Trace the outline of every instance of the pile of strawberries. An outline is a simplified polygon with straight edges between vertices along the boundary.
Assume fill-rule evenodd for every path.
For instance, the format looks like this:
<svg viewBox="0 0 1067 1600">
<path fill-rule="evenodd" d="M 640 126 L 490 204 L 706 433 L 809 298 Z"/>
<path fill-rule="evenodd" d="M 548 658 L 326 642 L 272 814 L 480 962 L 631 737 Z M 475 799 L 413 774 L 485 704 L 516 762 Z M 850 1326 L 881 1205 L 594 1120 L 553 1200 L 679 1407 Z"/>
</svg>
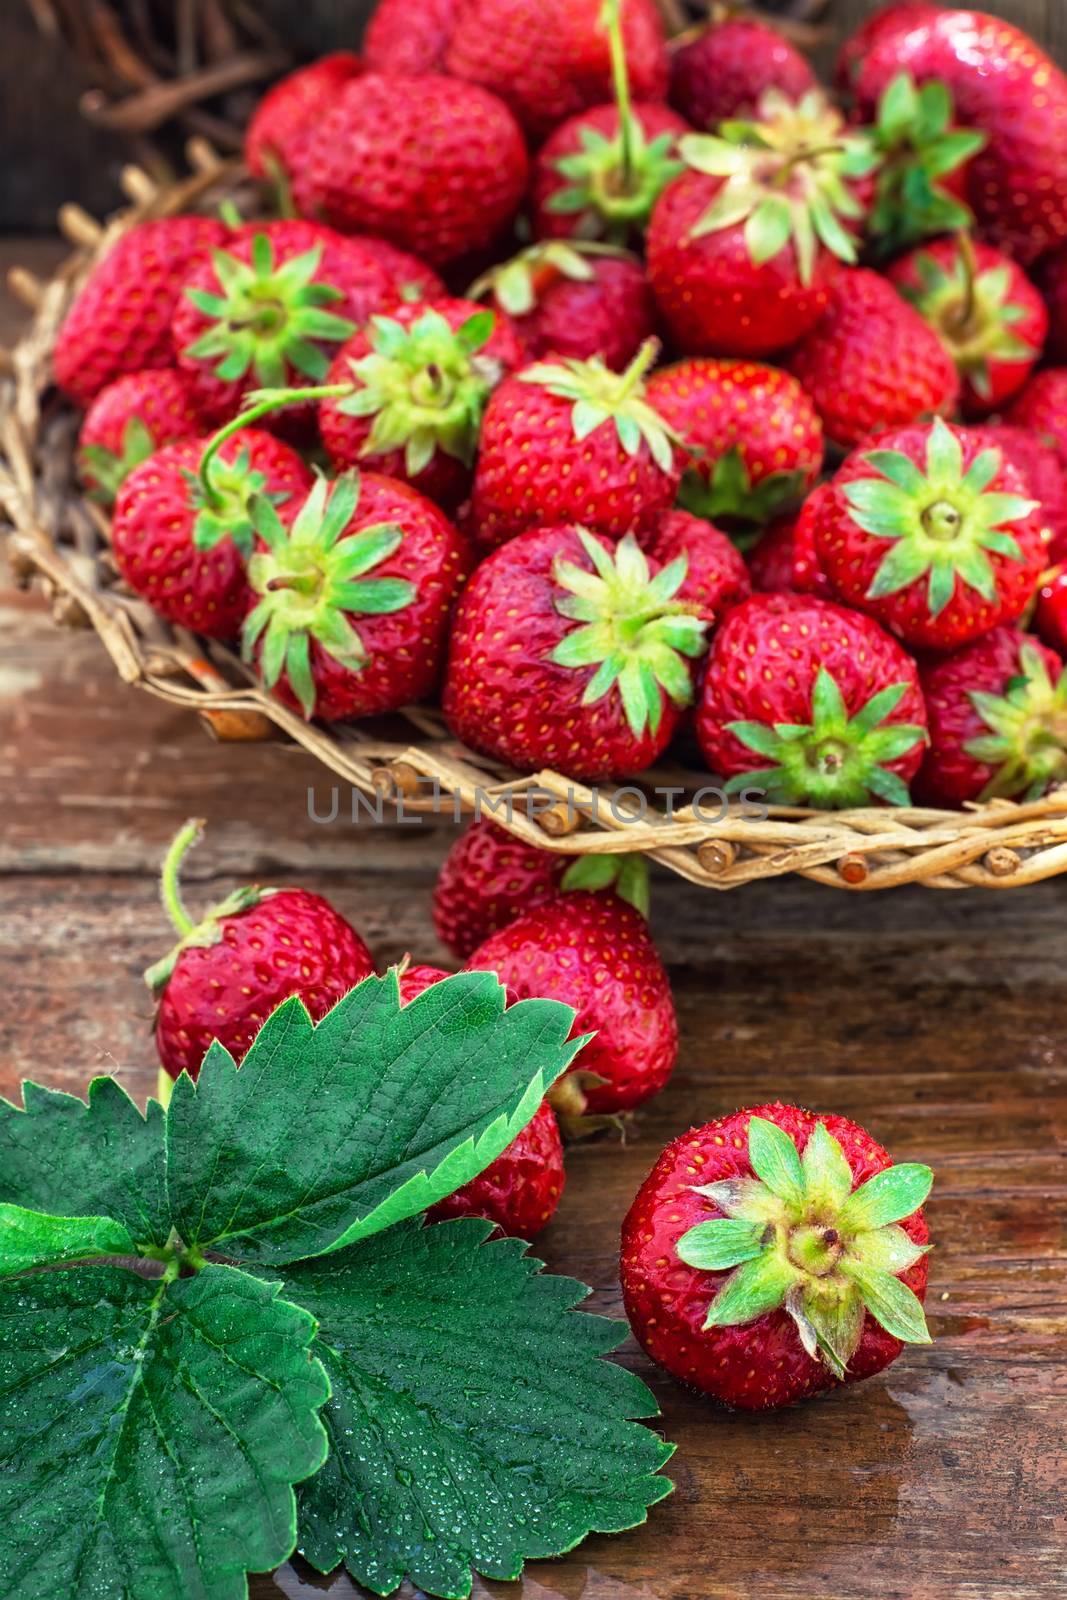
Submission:
<svg viewBox="0 0 1067 1600">
<path fill-rule="evenodd" d="M 326 723 L 370 716 L 436 696 L 455 736 L 510 767 L 600 782 L 642 772 L 678 740 L 733 792 L 822 808 L 1036 796 L 1067 775 L 1067 575 L 1067 325 L 1067 77 L 1018 29 L 987 15 L 909 0 L 884 7 L 843 48 L 833 94 L 818 87 L 805 58 L 764 23 L 739 15 L 668 42 L 655 0 L 381 0 L 359 56 L 337 53 L 291 74 L 262 100 L 246 133 L 246 163 L 262 189 L 259 215 L 177 216 L 132 227 L 91 273 L 60 332 L 54 362 L 57 384 L 86 409 L 79 456 L 87 487 L 113 507 L 113 558 L 124 583 L 170 621 L 240 646 L 265 686 L 291 707 Z"/>
</svg>

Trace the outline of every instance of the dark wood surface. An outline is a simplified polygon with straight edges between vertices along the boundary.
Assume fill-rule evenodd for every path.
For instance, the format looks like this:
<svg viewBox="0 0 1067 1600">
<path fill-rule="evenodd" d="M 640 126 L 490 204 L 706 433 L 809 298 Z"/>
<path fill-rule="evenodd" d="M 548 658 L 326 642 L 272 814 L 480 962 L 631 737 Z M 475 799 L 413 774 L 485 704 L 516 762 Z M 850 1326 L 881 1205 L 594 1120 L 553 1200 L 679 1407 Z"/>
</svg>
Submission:
<svg viewBox="0 0 1067 1600">
<path fill-rule="evenodd" d="M 475 1584 L 479 1600 L 1054 1600 L 1067 1594 L 1067 979 L 1067 881 L 1004 894 L 907 892 L 867 897 L 780 883 L 718 897 L 660 877 L 653 926 L 672 974 L 681 1022 L 681 1054 L 673 1083 L 645 1112 L 625 1146 L 607 1140 L 571 1149 L 564 1203 L 537 1247 L 550 1266 L 592 1284 L 597 1308 L 617 1313 L 617 1227 L 661 1145 L 693 1123 L 777 1096 L 860 1119 L 896 1156 L 934 1164 L 930 1314 L 935 1345 L 908 1353 L 881 1379 L 775 1417 L 728 1417 L 653 1372 L 630 1341 L 621 1356 L 651 1382 L 663 1407 L 662 1430 L 680 1446 L 671 1470 L 678 1489 L 642 1529 L 616 1539 L 591 1539 L 567 1560 L 533 1565 L 521 1585 Z M 141 1099 L 155 1082 L 149 1007 L 139 973 L 168 943 L 153 876 L 162 846 L 189 814 L 208 819 L 207 841 L 190 862 L 190 898 L 217 898 L 241 880 L 302 884 L 327 894 L 363 933 L 381 960 L 439 960 L 428 909 L 435 870 L 453 835 L 450 827 L 381 830 L 312 824 L 307 815 L 307 787 L 327 783 L 306 758 L 281 747 L 217 747 L 190 718 L 120 686 L 93 637 L 55 630 L 39 600 L 2 592 L 0 617 L 0 1093 L 14 1097 L 26 1075 L 78 1093 L 92 1074 L 112 1071 Z M 320 1580 L 299 1564 L 251 1581 L 254 1598 L 362 1594 L 344 1576 Z"/>
</svg>

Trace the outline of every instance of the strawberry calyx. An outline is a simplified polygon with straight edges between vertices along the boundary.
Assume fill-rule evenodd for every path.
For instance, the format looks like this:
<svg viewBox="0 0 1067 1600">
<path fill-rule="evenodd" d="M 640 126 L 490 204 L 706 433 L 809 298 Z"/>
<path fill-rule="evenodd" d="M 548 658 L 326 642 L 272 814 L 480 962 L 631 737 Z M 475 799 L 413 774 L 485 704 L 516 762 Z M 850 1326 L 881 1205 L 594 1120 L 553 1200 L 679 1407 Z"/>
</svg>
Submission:
<svg viewBox="0 0 1067 1600">
<path fill-rule="evenodd" d="M 550 363 L 536 363 L 517 374 L 518 381 L 539 385 L 556 397 L 572 401 L 572 428 L 575 439 L 582 442 L 604 424 L 612 425 L 622 448 L 628 456 L 636 456 L 644 443 L 662 472 L 672 472 L 674 447 L 684 447 L 686 441 L 647 403 L 644 376 L 659 355 L 659 341 L 651 339 L 645 341 L 628 367 L 621 374 L 610 370 L 599 356 L 586 361 L 569 358 Z"/>
<path fill-rule="evenodd" d="M 261 641 L 260 674 L 268 688 L 276 686 L 283 672 L 307 719 L 313 716 L 317 695 L 311 660 L 312 642 L 349 672 L 360 672 L 370 659 L 352 616 L 394 613 L 413 603 L 417 590 L 409 580 L 372 575 L 375 568 L 400 548 L 404 531 L 398 524 L 374 524 L 342 538 L 357 509 L 360 495 L 360 474 L 352 470 L 332 482 L 320 474 L 288 528 L 269 499 L 259 496 L 251 505 L 255 529 L 266 549 L 258 551 L 248 563 L 248 580 L 259 599 L 246 619 L 242 635 L 242 655 L 249 661 Z"/>
<path fill-rule="evenodd" d="M 932 79 L 918 86 L 909 72 L 903 70 L 887 86 L 878 105 L 877 120 L 870 133 L 884 160 L 878 178 L 876 198 L 868 220 L 868 230 L 881 256 L 893 255 L 924 238 L 968 228 L 975 221 L 969 207 L 942 185 L 942 180 L 958 170 L 983 149 L 989 139 L 981 130 L 953 128 L 953 103 L 950 89 L 943 81 Z"/>
<path fill-rule="evenodd" d="M 196 513 L 193 528 L 193 543 L 198 550 L 211 550 L 228 536 L 246 559 L 251 554 L 255 533 L 251 507 L 254 498 L 267 498 L 274 504 L 283 504 L 289 497 L 285 491 L 267 494 L 267 476 L 251 468 L 250 451 L 242 448 L 231 462 L 224 460 L 215 453 L 210 460 L 209 477 L 205 481 L 203 457 L 200 472 L 184 471 L 191 503 Z"/>
<path fill-rule="evenodd" d="M 684 475 L 677 498 L 679 506 L 693 514 L 724 528 L 744 552 L 755 543 L 766 524 L 799 503 L 803 497 L 807 476 L 802 470 L 773 472 L 754 483 L 740 447 L 734 444 L 705 470 L 691 469 Z"/>
<path fill-rule="evenodd" d="M 864 207 L 849 183 L 872 173 L 882 159 L 868 134 L 849 128 L 840 112 L 816 89 L 794 102 L 772 88 L 761 97 L 757 121 L 728 121 L 721 124 L 717 135 L 687 134 L 679 143 L 681 157 L 692 170 L 724 180 L 714 200 L 690 232 L 691 240 L 743 223 L 746 248 L 753 264 L 765 264 L 792 244 L 801 282 L 807 286 L 813 279 L 820 244 L 840 259 L 853 264 L 857 259 L 857 242 L 853 228 L 864 219 Z"/>
<path fill-rule="evenodd" d="M 980 797 L 984 801 L 996 798 L 1039 799 L 1052 785 L 1067 781 L 1067 667 L 1053 683 L 1042 653 L 1026 642 L 1019 649 L 1020 672 L 1008 682 L 1002 695 L 976 690 L 968 691 L 970 700 L 988 731 L 964 743 L 966 754 L 997 769 Z"/>
<path fill-rule="evenodd" d="M 1011 272 L 1007 262 L 980 272 L 971 238 L 965 232 L 959 236 L 956 256 L 949 270 L 927 253 L 920 253 L 914 260 L 920 283 L 918 287 L 898 283 L 899 291 L 936 331 L 953 358 L 960 373 L 983 400 L 993 400 L 989 368 L 990 362 L 1034 362 L 1041 351 L 1014 332 L 1014 325 L 1030 315 L 1027 308 L 1010 300 Z"/>
<path fill-rule="evenodd" d="M 596 892 L 610 889 L 619 898 L 630 904 L 647 919 L 650 911 L 650 886 L 647 862 L 643 855 L 635 852 L 626 854 L 588 854 L 575 858 L 559 882 L 563 892 L 579 891 Z"/>
<path fill-rule="evenodd" d="M 801 1154 L 788 1134 L 771 1121 L 753 1115 L 748 1127 L 748 1159 L 755 1177 L 737 1177 L 694 1188 L 723 1214 L 690 1228 L 676 1243 L 677 1256 L 688 1266 L 726 1276 L 719 1281 L 704 1324 L 705 1329 L 743 1325 L 782 1307 L 791 1316 L 804 1350 L 842 1380 L 861 1341 L 866 1313 L 898 1341 L 922 1344 L 931 1342 L 922 1303 L 900 1278 L 928 1252 L 899 1225 L 924 1205 L 934 1178 L 929 1167 L 916 1163 L 895 1164 L 854 1189 L 851 1169 L 841 1146 L 822 1122 L 816 1124 Z"/>
<path fill-rule="evenodd" d="M 505 313 L 518 319 L 533 311 L 545 290 L 561 279 L 576 282 L 591 282 L 595 276 L 590 260 L 595 256 L 637 260 L 631 253 L 614 246 L 587 240 L 554 240 L 534 243 L 509 260 L 488 270 L 469 287 L 466 297 L 477 301 L 491 294 Z"/>
<path fill-rule="evenodd" d="M 133 414 L 127 419 L 122 432 L 120 452 L 113 451 L 102 445 L 85 445 L 79 454 L 83 472 L 95 481 L 88 498 L 109 505 L 113 503 L 125 479 L 134 468 L 149 458 L 156 448 L 152 434 L 142 418 Z"/>
<path fill-rule="evenodd" d="M 656 734 L 662 718 L 664 694 L 678 707 L 689 705 L 694 697 L 691 675 L 684 658 L 697 658 L 704 652 L 706 623 L 674 598 L 687 573 L 687 557 L 680 555 L 652 578 L 647 559 L 632 534 L 627 534 L 611 552 L 583 528 L 575 531 L 595 570 L 591 572 L 559 557 L 553 565 L 553 579 L 563 592 L 554 601 L 558 613 L 583 625 L 570 631 L 547 657 L 553 663 L 570 668 L 595 668 L 585 690 L 581 704 L 590 705 L 617 689 L 631 730 L 639 738 L 647 729 Z"/>
<path fill-rule="evenodd" d="M 184 294 L 211 324 L 182 354 L 212 364 L 217 379 L 237 382 L 252 372 L 262 385 L 284 386 L 291 369 L 317 382 L 326 376 L 331 357 L 320 347 L 321 342 L 341 342 L 357 331 L 354 322 L 324 308 L 344 298 L 342 289 L 316 280 L 323 252 L 321 243 L 277 266 L 272 241 L 265 232 L 253 235 L 250 263 L 218 248 L 210 253 L 219 290 L 214 292 L 187 286 Z"/>
<path fill-rule="evenodd" d="M 278 890 L 249 886 L 237 889 L 197 920 L 192 917 L 185 906 L 180 887 L 180 870 L 186 854 L 201 838 L 204 825 L 202 820 L 195 819 L 186 823 L 175 837 L 167 851 L 161 873 L 160 886 L 162 903 L 179 937 L 178 941 L 162 959 L 145 970 L 144 979 L 152 995 L 158 998 L 171 977 L 177 960 L 184 950 L 195 947 L 209 947 L 221 942 L 223 936 L 222 919 L 247 911 Z"/>
<path fill-rule="evenodd" d="M 995 446 L 982 450 L 965 471 L 960 438 L 941 418 L 935 419 L 928 434 L 924 471 L 904 451 L 872 450 L 862 457 L 877 476 L 859 478 L 842 487 L 857 527 L 890 545 L 866 593 L 869 600 L 894 594 L 926 577 L 929 614 L 937 617 L 953 597 L 957 578 L 991 604 L 996 599 L 996 578 L 987 551 L 1021 562 L 1025 559 L 1018 542 L 1004 525 L 1029 516 L 1040 502 L 989 489 L 1003 467 L 1003 452 Z"/>
<path fill-rule="evenodd" d="M 850 718 L 838 685 L 828 669 L 820 665 L 812 692 L 810 724 L 774 724 L 737 720 L 725 726 L 744 746 L 770 759 L 772 766 L 734 776 L 726 785 L 727 794 L 757 785 L 763 788 L 772 804 L 811 805 L 819 809 L 838 809 L 862 806 L 876 799 L 896 806 L 909 804 L 908 786 L 887 766 L 927 739 L 924 727 L 887 721 L 909 688 L 906 682 L 893 683 L 875 694 Z"/>
<path fill-rule="evenodd" d="M 403 448 L 406 472 L 413 477 L 426 468 L 438 449 L 470 467 L 474 460 L 482 416 L 491 392 L 503 374 L 502 364 L 484 351 L 493 334 L 496 320 L 492 310 L 475 312 L 454 331 L 438 310 L 428 306 L 409 327 L 388 316 L 372 315 L 366 331 L 373 350 L 368 355 L 349 361 L 354 391 L 338 401 L 338 410 L 354 417 L 374 417 L 371 431 L 359 454 L 367 458 Z"/>
</svg>

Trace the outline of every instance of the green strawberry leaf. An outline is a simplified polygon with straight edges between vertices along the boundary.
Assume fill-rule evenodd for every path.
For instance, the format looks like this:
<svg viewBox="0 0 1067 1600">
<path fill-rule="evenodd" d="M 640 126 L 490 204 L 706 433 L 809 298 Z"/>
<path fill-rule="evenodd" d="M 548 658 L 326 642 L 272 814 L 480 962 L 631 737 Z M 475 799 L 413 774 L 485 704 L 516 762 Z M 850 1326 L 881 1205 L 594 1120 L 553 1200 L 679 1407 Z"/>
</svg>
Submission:
<svg viewBox="0 0 1067 1600">
<path fill-rule="evenodd" d="M 634 1375 L 599 1359 L 618 1344 L 624 1325 L 572 1310 L 588 1291 L 570 1279 L 543 1275 L 521 1241 L 486 1242 L 489 1224 L 464 1219 L 425 1228 L 407 1221 L 327 1261 L 306 1263 L 287 1273 L 283 1291 L 307 1307 L 320 1325 L 314 1350 L 329 1374 L 332 1395 L 323 1415 L 332 1446 L 327 1465 L 301 1489 L 299 1548 L 324 1573 L 343 1561 L 352 1575 L 376 1594 L 389 1594 L 407 1578 L 420 1589 L 445 1598 L 469 1596 L 472 1570 L 495 1580 L 518 1579 L 525 1558 L 554 1556 L 570 1550 L 591 1531 L 616 1532 L 636 1526 L 672 1486 L 658 1474 L 672 1452 L 657 1436 L 627 1419 L 656 1416 L 655 1399 Z"/>
<path fill-rule="evenodd" d="M 44 1595 L 158 1600 L 243 1600 L 246 1571 L 270 1569 L 289 1557 L 297 1535 L 294 1483 L 317 1471 L 326 1454 L 326 1436 L 317 1412 L 329 1394 L 325 1371 L 309 1350 L 315 1326 L 310 1314 L 278 1298 L 278 1287 L 217 1264 L 188 1279 L 150 1281 L 113 1267 L 78 1267 L 0 1283 L 0 1503 L 0 1562 L 7 1600 L 40 1600 Z"/>
<path fill-rule="evenodd" d="M 124 1227 L 108 1218 L 96 1217 L 73 1218 L 50 1216 L 16 1206 L 0 1203 L 0 1277 L 6 1277 L 47 1264 L 80 1260 L 95 1256 L 132 1254 L 136 1248 L 134 1242 Z"/>
<path fill-rule="evenodd" d="M 585 1039 L 567 1039 L 575 1013 L 552 1000 L 528 1000 L 505 1009 L 505 992 L 492 973 L 461 973 L 434 986 L 403 1007 L 395 971 L 382 978 L 368 978 L 340 1001 L 316 1026 L 299 1000 L 287 1001 L 266 1021 L 238 1071 L 228 1053 L 217 1044 L 207 1053 L 196 1085 L 185 1074 L 177 1080 L 167 1116 L 168 1189 L 175 1227 L 185 1244 L 261 1265 L 291 1262 L 337 1249 L 422 1211 L 480 1173 L 530 1121 L 548 1088 L 566 1069 Z"/>
</svg>

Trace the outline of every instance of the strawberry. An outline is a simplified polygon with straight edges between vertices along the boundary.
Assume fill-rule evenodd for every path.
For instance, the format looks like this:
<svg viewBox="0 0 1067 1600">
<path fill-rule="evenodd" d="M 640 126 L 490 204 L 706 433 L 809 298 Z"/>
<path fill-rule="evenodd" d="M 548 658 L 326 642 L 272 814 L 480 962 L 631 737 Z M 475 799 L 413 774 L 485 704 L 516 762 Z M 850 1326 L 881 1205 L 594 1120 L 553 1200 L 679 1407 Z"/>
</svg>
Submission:
<svg viewBox="0 0 1067 1600">
<path fill-rule="evenodd" d="M 1067 556 L 1067 465 L 1054 448 L 1035 432 L 1015 424 L 984 425 L 983 432 L 988 440 L 1003 451 L 1005 459 L 1018 470 L 1026 484 L 1028 493 L 1040 503 L 1040 516 L 1050 534 L 1047 557 L 1049 563 L 1061 561 Z"/>
<path fill-rule="evenodd" d="M 531 201 L 534 234 L 541 239 L 602 239 L 619 244 L 638 243 L 661 191 L 684 167 L 676 153 L 678 139 L 691 131 L 681 118 L 664 106 L 639 104 L 624 114 L 614 104 L 596 107 L 562 123 L 540 149 L 533 166 Z"/>
<path fill-rule="evenodd" d="M 91 403 L 81 425 L 78 443 L 78 460 L 82 479 L 91 497 L 106 505 L 112 504 L 123 482 L 132 470 L 162 446 L 200 434 L 204 425 L 194 399 L 194 383 L 183 373 L 169 368 L 125 374 L 104 387 Z"/>
<path fill-rule="evenodd" d="M 482 275 L 468 292 L 473 299 L 490 297 L 495 307 L 510 318 L 529 362 L 552 355 L 582 361 L 598 356 L 611 371 L 623 371 L 655 329 L 655 307 L 643 267 L 636 257 L 604 246 L 578 242 L 553 241 L 534 245 Z"/>
<path fill-rule="evenodd" d="M 480 87 L 435 75 L 392 77 L 369 72 L 340 93 L 332 109 L 321 120 L 307 156 L 303 190 L 329 223 L 346 233 L 373 233 L 439 267 L 493 243 L 512 221 L 525 192 L 529 164 L 521 132 L 504 103 Z"/>
<path fill-rule="evenodd" d="M 488 819 L 475 820 L 451 848 L 440 870 L 433 894 L 433 918 L 438 937 L 460 960 L 469 957 L 481 942 L 536 905 L 562 891 L 611 889 L 647 916 L 649 896 L 647 864 L 639 854 L 569 856 L 531 846 Z"/>
<path fill-rule="evenodd" d="M 970 161 L 966 194 L 983 236 L 1025 265 L 1067 239 L 1067 77 L 1025 32 L 1005 21 L 979 11 L 921 7 L 886 21 L 856 63 L 853 86 L 860 113 L 868 117 L 891 82 L 904 70 L 919 84 L 936 78 L 949 89 L 960 126 L 980 130 L 988 137 L 985 148 Z"/>
<path fill-rule="evenodd" d="M 407 482 L 446 509 L 454 510 L 468 493 L 483 412 L 493 389 L 504 375 L 522 364 L 521 345 L 507 318 L 468 301 L 444 298 L 397 305 L 388 316 L 376 315 L 341 348 L 327 377 L 328 384 L 352 384 L 351 394 L 325 398 L 319 408 L 319 430 L 332 462 L 341 467 L 365 463 L 379 473 Z"/>
<path fill-rule="evenodd" d="M 448 291 L 442 279 L 435 270 L 411 252 L 403 250 L 385 240 L 370 235 L 350 234 L 349 238 L 354 244 L 358 244 L 364 253 L 374 258 L 385 271 L 389 280 L 391 297 L 409 302 L 420 299 L 435 299 L 447 297 Z"/>
<path fill-rule="evenodd" d="M 1052 255 L 1039 268 L 1039 281 L 1049 315 L 1049 335 L 1046 345 L 1046 355 L 1057 364 L 1067 361 L 1067 248 Z"/>
<path fill-rule="evenodd" d="M 528 772 L 548 766 L 576 778 L 595 779 L 634 773 L 650 765 L 666 748 L 694 689 L 689 661 L 703 653 L 704 622 L 676 597 L 687 572 L 684 556 L 653 572 L 631 534 L 616 546 L 578 527 L 547 527 L 526 531 L 481 562 L 465 592 L 455 614 L 443 700 L 444 715 L 454 734 L 470 746 Z"/>
<path fill-rule="evenodd" d="M 975 244 L 964 234 L 927 244 L 893 264 L 888 273 L 892 282 L 935 331 L 954 360 L 962 382 L 962 404 L 967 415 L 980 418 L 997 409 L 1024 385 L 1041 354 L 1048 330 L 1048 315 L 1041 295 L 1014 261 L 989 245 Z"/>
<path fill-rule="evenodd" d="M 1067 781 L 1067 671 L 1060 656 L 1032 636 L 1013 627 L 1002 627 L 923 667 L 922 682 L 929 714 L 930 745 L 916 786 L 925 803 L 960 807 L 972 800 L 1037 799 L 1053 785 Z"/>
<path fill-rule="evenodd" d="M 1042 641 L 1056 651 L 1059 656 L 1067 658 L 1067 567 L 1061 564 L 1044 575 L 1033 617 L 1033 627 Z"/>
<path fill-rule="evenodd" d="M 373 72 L 407 76 L 442 72 L 448 44 L 453 32 L 460 0 L 379 0 L 370 17 L 364 38 L 364 53 L 367 66 Z"/>
<path fill-rule="evenodd" d="M 928 1233 L 922 1209 L 933 1179 L 928 1166 L 894 1162 L 863 1128 L 839 1114 L 819 1119 L 810 1111 L 777 1103 L 734 1112 L 680 1136 L 663 1151 L 630 1208 L 622 1228 L 621 1279 L 625 1307 L 633 1332 L 653 1360 L 682 1382 L 724 1405 L 750 1411 L 775 1409 L 882 1371 L 901 1354 L 904 1343 L 930 1343 L 922 1304 L 926 1294 Z"/>
<path fill-rule="evenodd" d="M 707 27 L 672 55 L 669 97 L 671 104 L 697 129 L 714 133 L 725 119 L 752 117 L 767 89 L 776 89 L 790 100 L 797 101 L 817 85 L 814 73 L 806 58 L 775 29 L 752 17 L 729 16 Z"/>
<path fill-rule="evenodd" d="M 611 98 L 613 83 L 611 42 L 604 18 L 604 0 L 463 0 L 445 58 L 448 72 L 487 87 L 505 100 L 532 139 L 540 141 L 565 119 Z M 635 100 L 662 101 L 667 87 L 668 70 L 663 25 L 655 0 L 625 0 L 621 15 L 622 36 L 630 86 Z"/>
<path fill-rule="evenodd" d="M 642 914 L 614 895 L 573 892 L 542 902 L 487 939 L 470 957 L 466 969 L 494 971 L 514 999 L 537 997 L 558 999 L 576 1009 L 572 1037 L 587 1033 L 595 1035 L 578 1053 L 567 1077 L 551 1091 L 549 1098 L 563 1113 L 611 1116 L 629 1111 L 666 1087 L 677 1056 L 677 1022 L 669 982 Z"/>
<path fill-rule="evenodd" d="M 840 49 L 835 66 L 834 85 L 845 94 L 851 91 L 868 55 L 882 39 L 892 37 L 924 19 L 936 15 L 939 5 L 926 0 L 885 0 L 848 38 Z"/>
<path fill-rule="evenodd" d="M 180 366 L 194 377 L 201 409 L 219 424 L 238 414 L 249 393 L 262 386 L 281 388 L 325 379 L 335 349 L 373 312 L 392 299 L 387 271 L 356 243 L 317 223 L 297 219 L 247 224 L 231 233 L 225 250 L 215 250 L 190 275 L 174 314 L 173 333 Z M 300 428 L 312 415 L 307 407 L 283 412 L 282 428 Z"/>
<path fill-rule="evenodd" d="M 551 1221 L 563 1191 L 565 1180 L 562 1142 L 555 1114 L 548 1102 L 542 1102 L 530 1123 L 482 1173 L 427 1211 L 427 1221 L 436 1222 L 473 1215 L 492 1222 L 509 1236 L 531 1239 Z M 450 975 L 440 969 L 423 965 L 400 971 L 398 980 L 402 1004 L 407 1004 L 426 989 Z"/>
<path fill-rule="evenodd" d="M 500 383 L 485 412 L 472 500 L 473 519 L 481 545 L 492 548 L 530 527 L 568 520 L 616 537 L 642 521 L 649 521 L 673 502 L 681 475 L 681 456 L 675 452 L 677 437 L 647 400 L 644 374 L 659 349 L 654 340 L 646 343 L 623 374 L 612 373 L 598 357 L 584 363 L 570 359 L 535 364 Z"/>
<path fill-rule="evenodd" d="M 262 430 L 246 428 L 228 438 L 211 465 L 208 489 L 198 475 L 210 438 L 189 439 L 162 448 L 131 472 L 119 490 L 112 522 L 112 551 L 123 579 L 165 619 L 212 638 L 231 640 L 239 635 L 249 599 L 245 563 L 254 543 L 251 505 L 257 495 L 282 506 L 300 499 L 312 481 L 302 458 L 286 444 Z"/>
<path fill-rule="evenodd" d="M 677 508 L 662 514 L 653 525 L 639 536 L 641 548 L 654 564 L 662 568 L 681 558 L 687 563 L 685 576 L 676 593 L 678 601 L 709 625 L 717 624 L 729 609 L 750 595 L 751 583 L 745 560 L 729 536 L 707 520 Z"/>
<path fill-rule="evenodd" d="M 882 429 L 904 426 L 936 413 L 953 413 L 961 390 L 953 360 L 921 315 L 904 301 L 880 275 L 867 269 L 854 269 L 842 274 L 831 288 L 828 309 L 817 326 L 794 348 L 788 359 L 789 369 L 811 397 L 832 443 L 847 450 Z"/>
<path fill-rule="evenodd" d="M 680 503 L 702 517 L 723 522 L 735 532 L 757 528 L 802 497 L 818 477 L 823 461 L 823 428 L 810 398 L 795 379 L 778 369 L 749 361 L 721 359 L 688 359 L 658 371 L 648 383 L 648 400 L 694 451 L 680 491 Z"/>
<path fill-rule="evenodd" d="M 913 647 L 949 651 L 997 625 L 1018 617 L 1033 594 L 1046 559 L 1046 541 L 1037 501 L 1027 496 L 1027 484 L 998 447 L 987 445 L 983 431 L 954 428 L 938 418 L 933 424 L 896 430 L 880 437 L 875 448 L 850 454 L 816 507 L 815 544 L 819 562 L 840 598 L 875 617 Z"/>
<path fill-rule="evenodd" d="M 668 186 L 655 206 L 647 236 L 648 268 L 653 289 L 676 344 L 688 354 L 761 355 L 785 348 L 811 329 L 822 314 L 840 260 L 855 262 L 856 244 L 851 230 L 862 223 L 864 208 L 859 185 L 878 162 L 868 137 L 846 130 L 840 115 L 814 90 L 794 105 L 772 89 L 761 100 L 758 122 L 725 124 L 720 135 L 687 134 L 678 148 L 689 169 Z"/>
<path fill-rule="evenodd" d="M 1067 470 L 1067 368 L 1049 368 L 1036 374 L 1022 390 L 1006 413 L 1005 420 L 1016 427 L 1028 430 L 1056 451 L 1063 465 Z"/>
<path fill-rule="evenodd" d="M 228 230 L 216 219 L 184 215 L 135 225 L 123 234 L 91 271 L 60 328 L 53 352 L 53 367 L 57 384 L 82 407 L 110 382 L 129 372 L 172 367 L 176 356 L 170 327 L 173 313 L 193 263 L 208 250 L 225 242 Z"/>
<path fill-rule="evenodd" d="M 756 595 L 730 612 L 713 642 L 696 719 L 697 738 L 710 769 L 728 779 L 727 792 L 763 790 L 771 803 L 837 809 L 878 803 L 908 804 L 908 784 L 919 768 L 924 748 L 926 720 L 917 667 L 901 646 L 866 616 L 815 597 L 778 593 Z"/>
<path fill-rule="evenodd" d="M 274 85 L 258 104 L 249 122 L 244 139 L 244 158 L 249 171 L 258 179 L 270 178 L 289 194 L 300 184 L 314 130 L 343 87 L 363 71 L 363 65 L 358 56 L 348 51 L 339 51 L 325 56 L 287 75 Z"/>
<path fill-rule="evenodd" d="M 786 592 L 814 595 L 822 599 L 833 599 L 833 590 L 818 564 L 814 548 L 814 523 L 809 509 L 819 490 L 808 499 L 798 515 L 781 517 L 769 525 L 747 557 L 753 586 L 756 591 L 769 593 Z"/>
<path fill-rule="evenodd" d="M 315 1021 L 374 970 L 370 952 L 355 930 L 319 895 L 300 889 L 239 888 L 195 922 L 182 903 L 178 881 L 182 858 L 200 834 L 201 823 L 186 824 L 172 844 L 163 867 L 163 899 L 180 939 L 170 954 L 145 972 L 146 981 L 157 1000 L 156 1041 L 162 1069 L 174 1079 L 184 1070 L 195 1078 L 207 1049 L 216 1039 L 239 1064 L 266 1018 L 289 997 L 298 996 Z"/>
<path fill-rule="evenodd" d="M 923 239 L 972 227 L 976 219 L 965 201 L 971 160 L 986 145 L 986 136 L 978 130 L 955 128 L 952 96 L 946 85 L 935 79 L 918 86 L 908 72 L 901 72 L 889 82 L 879 100 L 875 125 L 870 131 L 882 160 L 876 179 L 875 199 L 867 220 L 867 232 L 879 258 L 891 257 Z"/>
<path fill-rule="evenodd" d="M 435 689 L 442 665 L 449 611 L 469 567 L 464 539 L 436 506 L 408 486 L 378 475 L 350 472 L 332 483 L 320 476 L 304 501 L 286 506 L 281 517 L 268 498 L 260 498 L 253 507 L 259 546 L 247 570 L 256 601 L 243 626 L 243 650 L 265 683 L 284 703 L 329 722 L 383 713 L 425 697 Z"/>
</svg>

